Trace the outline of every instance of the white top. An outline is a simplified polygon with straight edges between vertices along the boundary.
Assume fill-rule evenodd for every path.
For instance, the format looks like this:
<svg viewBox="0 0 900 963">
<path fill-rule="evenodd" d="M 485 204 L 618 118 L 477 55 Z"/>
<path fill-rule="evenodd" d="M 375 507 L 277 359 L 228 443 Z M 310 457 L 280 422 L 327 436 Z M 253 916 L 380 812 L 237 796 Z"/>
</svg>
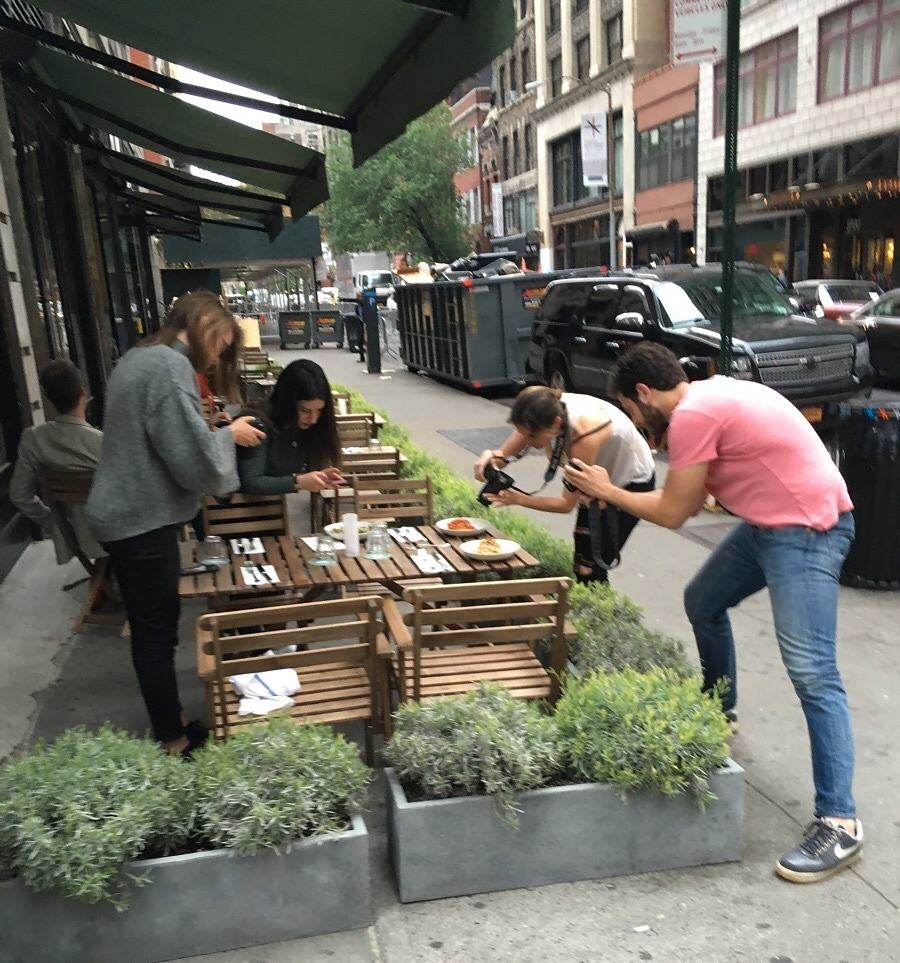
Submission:
<svg viewBox="0 0 900 963">
<path fill-rule="evenodd" d="M 563 394 L 561 399 L 566 406 L 570 424 L 574 426 L 576 421 L 586 421 L 600 424 L 610 420 L 612 424 L 612 436 L 601 446 L 594 463 L 606 469 L 613 484 L 622 489 L 631 484 L 649 481 L 655 470 L 654 460 L 648 444 L 627 415 L 614 404 L 595 397 L 581 394 Z M 578 431 L 572 428 L 573 437 L 577 437 Z"/>
</svg>

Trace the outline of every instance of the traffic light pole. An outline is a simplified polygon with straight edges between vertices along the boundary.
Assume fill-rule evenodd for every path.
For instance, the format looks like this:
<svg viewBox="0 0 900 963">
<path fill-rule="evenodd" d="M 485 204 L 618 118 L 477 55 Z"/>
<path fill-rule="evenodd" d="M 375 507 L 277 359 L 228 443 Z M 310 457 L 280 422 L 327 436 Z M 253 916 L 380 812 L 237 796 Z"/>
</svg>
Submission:
<svg viewBox="0 0 900 963">
<path fill-rule="evenodd" d="M 724 184 L 722 259 L 721 343 L 719 362 L 719 373 L 728 376 L 732 373 L 734 270 L 735 252 L 735 199 L 737 191 L 738 92 L 740 65 L 740 0 L 727 0 L 726 54 Z"/>
</svg>

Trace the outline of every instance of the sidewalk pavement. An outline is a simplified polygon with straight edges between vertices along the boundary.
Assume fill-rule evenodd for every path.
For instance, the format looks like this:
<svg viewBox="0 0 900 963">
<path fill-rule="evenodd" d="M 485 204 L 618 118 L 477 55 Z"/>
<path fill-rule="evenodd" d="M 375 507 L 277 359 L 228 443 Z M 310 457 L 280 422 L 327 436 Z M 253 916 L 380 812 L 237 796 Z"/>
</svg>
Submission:
<svg viewBox="0 0 900 963">
<path fill-rule="evenodd" d="M 733 742 L 733 755 L 748 773 L 742 863 L 406 905 L 399 904 L 388 871 L 381 778 L 376 777 L 366 818 L 372 834 L 373 924 L 370 929 L 202 957 L 217 963 L 283 963 L 300 960 L 348 963 L 609 961 L 759 961 L 763 963 L 882 963 L 900 958 L 898 862 L 900 825 L 896 804 L 900 782 L 896 740 L 900 679 L 896 625 L 900 616 L 900 596 L 842 589 L 840 619 L 841 664 L 853 711 L 857 745 L 857 798 L 867 835 L 863 862 L 827 883 L 802 887 L 780 881 L 771 872 L 775 858 L 796 841 L 812 810 L 807 738 L 802 715 L 779 660 L 766 593 L 745 602 L 733 617 L 739 650 L 741 732 Z M 0 610 L 8 632 L 0 656 L 0 694 L 7 709 L 0 731 L 0 755 L 33 734 L 48 737 L 77 722 L 94 725 L 107 718 L 138 731 L 145 725 L 125 643 L 107 628 L 67 638 L 76 603 L 58 587 L 74 577 L 70 568 L 56 569 L 46 543 L 31 547 L 0 590 Z M 326 347 L 316 351 L 276 352 L 282 362 L 308 356 L 321 363 L 331 380 L 353 386 L 409 430 L 413 439 L 466 477 L 475 456 L 440 434 L 441 430 L 502 427 L 509 407 L 408 373 L 404 368 L 369 376 L 346 351 Z M 687 526 L 687 535 L 639 524 L 612 581 L 641 605 L 650 624 L 693 645 L 681 602 L 682 588 L 728 525 L 726 516 L 702 514 Z M 196 607 L 187 605 L 184 614 L 178 673 L 187 705 L 199 711 L 203 699 L 193 675 L 192 626 Z M 537 488 L 543 471 L 542 459 L 528 458 L 513 467 L 517 480 Z M 564 516 L 529 513 L 560 537 L 569 538 L 572 520 Z M 45 603 L 61 598 L 55 611 Z"/>
</svg>

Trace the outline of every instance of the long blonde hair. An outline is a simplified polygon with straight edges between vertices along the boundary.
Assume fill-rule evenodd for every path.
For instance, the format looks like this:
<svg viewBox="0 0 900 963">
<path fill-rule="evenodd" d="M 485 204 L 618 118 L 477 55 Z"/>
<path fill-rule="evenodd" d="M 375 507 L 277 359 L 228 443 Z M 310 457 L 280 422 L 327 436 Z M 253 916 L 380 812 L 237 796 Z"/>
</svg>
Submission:
<svg viewBox="0 0 900 963">
<path fill-rule="evenodd" d="M 159 331 L 144 341 L 143 345 L 162 344 L 173 345 L 182 332 L 186 332 L 189 355 L 194 370 L 208 376 L 213 392 L 231 402 L 240 401 L 238 386 L 238 361 L 243 343 L 243 331 L 232 313 L 213 292 L 195 291 L 181 296 L 173 302 Z M 231 345 L 215 357 L 209 345 L 216 334 L 231 331 L 233 338 Z"/>
</svg>

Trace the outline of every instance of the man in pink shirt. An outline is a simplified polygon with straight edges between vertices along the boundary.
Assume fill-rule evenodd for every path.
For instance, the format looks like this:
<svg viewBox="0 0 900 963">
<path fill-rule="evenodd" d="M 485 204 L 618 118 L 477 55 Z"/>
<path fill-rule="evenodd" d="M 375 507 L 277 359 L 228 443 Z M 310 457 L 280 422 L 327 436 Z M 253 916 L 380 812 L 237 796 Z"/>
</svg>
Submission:
<svg viewBox="0 0 900 963">
<path fill-rule="evenodd" d="M 685 608 L 695 633 L 706 691 L 722 678 L 729 684 L 722 703 L 726 715 L 736 723 L 736 648 L 728 610 L 768 586 L 780 654 L 805 713 L 810 739 L 815 794 L 815 815 L 799 845 L 778 859 L 776 873 L 793 882 L 817 882 L 838 872 L 861 856 L 863 833 L 852 794 L 853 743 L 847 698 L 836 663 L 838 577 L 854 535 L 852 505 L 843 479 L 814 430 L 791 403 L 764 385 L 725 378 L 689 383 L 677 358 L 662 345 L 647 343 L 632 348 L 620 359 L 615 374 L 615 393 L 634 423 L 660 438 L 666 431 L 670 459 L 665 488 L 645 493 L 629 492 L 612 485 L 604 469 L 575 461 L 565 469 L 567 478 L 583 493 L 638 517 L 675 530 L 700 510 L 708 493 L 743 520 L 718 547 L 685 589 Z"/>
</svg>

